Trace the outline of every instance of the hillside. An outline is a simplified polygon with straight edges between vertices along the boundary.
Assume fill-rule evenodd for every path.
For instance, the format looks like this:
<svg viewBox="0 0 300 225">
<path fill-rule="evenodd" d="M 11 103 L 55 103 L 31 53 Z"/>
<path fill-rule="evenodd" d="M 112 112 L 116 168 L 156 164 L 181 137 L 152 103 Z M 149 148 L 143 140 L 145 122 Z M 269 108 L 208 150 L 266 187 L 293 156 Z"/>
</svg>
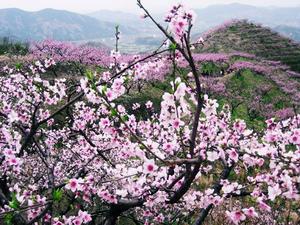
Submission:
<svg viewBox="0 0 300 225">
<path fill-rule="evenodd" d="M 279 61 L 291 67 L 292 70 L 300 72 L 300 44 L 265 27 L 243 20 L 236 20 L 234 21 L 228 22 L 205 33 L 203 36 L 205 40 L 205 46 L 197 50 L 199 52 L 209 52 L 228 53 L 237 51 L 250 53 L 268 60 Z"/>
<path fill-rule="evenodd" d="M 203 48 L 195 49 L 194 56 L 197 64 L 197 68 L 202 72 L 201 81 L 204 87 L 204 91 L 214 98 L 218 99 L 221 104 L 230 104 L 232 111 L 233 118 L 243 118 L 251 127 L 259 129 L 263 126 L 265 119 L 273 117 L 283 119 L 294 114 L 294 111 L 300 109 L 300 97 L 299 93 L 300 87 L 300 73 L 291 70 L 285 63 L 290 65 L 295 70 L 299 67 L 299 63 L 291 60 L 288 53 L 293 54 L 299 57 L 299 45 L 287 38 L 281 36 L 267 28 L 245 21 L 235 21 L 219 26 L 204 35 L 205 43 Z M 160 104 L 161 95 L 165 87 L 171 80 L 161 82 L 155 81 L 148 86 L 148 92 L 136 93 L 126 99 L 129 109 L 135 100 L 141 101 L 148 98 L 150 93 L 154 97 L 153 102 L 156 103 L 157 109 Z M 187 74 L 183 65 L 181 76 L 185 79 Z M 279 63 L 277 56 L 283 57 Z M 64 74 L 65 66 L 61 68 Z"/>
<path fill-rule="evenodd" d="M 207 87 L 209 93 L 214 95 L 220 102 L 229 103 L 233 109 L 232 113 L 234 117 L 244 119 L 252 126 L 259 128 L 265 119 L 270 117 L 285 118 L 292 115 L 299 110 L 300 92 L 300 44 L 285 37 L 270 29 L 245 20 L 233 20 L 210 30 L 203 34 L 204 41 L 204 46 L 200 47 L 195 50 L 196 60 L 198 57 L 205 59 L 201 66 L 202 72 L 209 77 L 213 76 L 214 78 L 204 79 L 204 83 Z"/>
<path fill-rule="evenodd" d="M 76 40 L 82 40 L 97 39 L 105 37 L 110 37 L 114 35 L 114 29 L 115 25 L 114 23 L 101 21 L 91 17 L 63 10 L 46 9 L 35 12 L 29 12 L 13 8 L 8 9 L 0 9 L 0 37 L 6 36 L 21 40 L 37 40 L 50 39 L 75 41 Z M 130 28 L 123 32 L 130 32 Z"/>
</svg>

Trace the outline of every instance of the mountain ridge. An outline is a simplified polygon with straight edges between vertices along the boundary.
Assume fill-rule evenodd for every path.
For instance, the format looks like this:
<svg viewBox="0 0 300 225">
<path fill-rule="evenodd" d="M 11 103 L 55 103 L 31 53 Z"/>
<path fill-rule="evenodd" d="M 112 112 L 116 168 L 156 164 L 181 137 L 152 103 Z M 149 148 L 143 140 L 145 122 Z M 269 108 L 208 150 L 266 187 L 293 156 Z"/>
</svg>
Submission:
<svg viewBox="0 0 300 225">
<path fill-rule="evenodd" d="M 107 21 L 100 21 L 94 18 L 81 14 L 75 13 L 65 10 L 58 10 L 49 8 L 32 12 L 26 11 L 16 8 L 9 8 L 5 9 L 0 9 L 0 36 L 13 36 L 21 40 L 34 40 L 51 39 L 72 41 L 96 39 L 114 36 L 115 24 Z M 129 32 L 130 28 L 126 31 Z"/>
<path fill-rule="evenodd" d="M 121 49 L 124 50 L 129 46 L 133 46 L 133 51 L 143 51 L 155 48 L 156 43 L 162 40 L 161 34 L 149 19 L 141 19 L 137 14 L 110 10 L 97 10 L 93 12 L 85 14 L 72 12 L 65 10 L 60 10 L 48 8 L 37 11 L 27 11 L 16 8 L 8 8 L 6 9 L 0 9 L 0 37 L 8 36 L 23 41 L 33 41 L 45 39 L 52 39 L 66 41 L 91 41 L 102 42 L 107 45 L 113 42 L 115 31 L 115 26 L 120 24 L 121 37 L 120 41 Z M 194 35 L 204 32 L 230 19 L 247 19 L 256 23 L 260 23 L 273 29 L 295 40 L 300 41 L 300 7 L 257 7 L 251 5 L 236 3 L 230 4 L 217 4 L 195 10 L 198 16 L 194 28 Z M 152 14 L 158 21 L 162 22 L 165 14 Z"/>
</svg>

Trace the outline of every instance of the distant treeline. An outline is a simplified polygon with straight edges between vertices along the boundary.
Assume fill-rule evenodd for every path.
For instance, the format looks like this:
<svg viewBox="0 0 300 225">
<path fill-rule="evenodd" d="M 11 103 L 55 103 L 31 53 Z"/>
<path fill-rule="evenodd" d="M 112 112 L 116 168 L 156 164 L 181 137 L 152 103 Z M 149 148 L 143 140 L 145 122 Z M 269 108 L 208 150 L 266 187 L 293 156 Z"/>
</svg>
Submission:
<svg viewBox="0 0 300 225">
<path fill-rule="evenodd" d="M 17 55 L 24 55 L 28 53 L 29 49 L 29 43 L 22 42 L 14 40 L 8 37 L 0 37 L 0 55 L 8 54 Z"/>
</svg>

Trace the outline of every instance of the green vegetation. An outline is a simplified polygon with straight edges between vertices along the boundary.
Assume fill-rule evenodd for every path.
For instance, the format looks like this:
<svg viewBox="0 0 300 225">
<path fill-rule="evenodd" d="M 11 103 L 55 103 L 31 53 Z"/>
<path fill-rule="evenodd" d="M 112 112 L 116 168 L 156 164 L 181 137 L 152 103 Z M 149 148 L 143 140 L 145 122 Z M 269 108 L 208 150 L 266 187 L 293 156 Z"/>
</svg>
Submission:
<svg viewBox="0 0 300 225">
<path fill-rule="evenodd" d="M 210 35 L 205 41 L 205 46 L 197 50 L 200 52 L 235 52 L 235 51 L 251 53 L 268 60 L 279 61 L 291 67 L 292 70 L 300 72 L 300 44 L 275 32 L 268 28 L 243 20 L 234 23 L 227 27 L 217 30 Z"/>
<path fill-rule="evenodd" d="M 202 74 L 209 75 L 220 74 L 220 72 L 222 69 L 214 63 L 212 62 L 206 62 L 201 65 L 201 70 Z"/>
<path fill-rule="evenodd" d="M 6 37 L 5 37 L 1 39 L 0 40 L 0 55 L 8 54 L 15 55 L 25 55 L 27 54 L 29 49 L 29 45 L 24 43 L 19 42 L 15 42 Z"/>
<path fill-rule="evenodd" d="M 145 118 L 149 117 L 148 112 L 146 109 L 145 105 L 147 101 L 151 101 L 153 104 L 154 112 L 159 112 L 161 100 L 161 98 L 163 94 L 166 89 L 167 84 L 164 82 L 158 82 L 155 84 L 147 84 L 147 86 L 143 87 L 143 91 L 134 90 L 128 94 L 121 97 L 118 101 L 120 103 L 126 107 L 130 113 L 134 114 L 139 117 Z M 137 103 L 137 102 L 142 106 L 136 110 L 132 109 L 133 103 Z"/>
<path fill-rule="evenodd" d="M 244 119 L 249 126 L 255 129 L 262 129 L 265 120 L 268 113 L 266 110 L 269 104 L 276 110 L 282 109 L 290 106 L 288 96 L 280 90 L 280 88 L 272 81 L 266 78 L 265 76 L 254 73 L 250 70 L 246 70 L 239 73 L 235 74 L 229 78 L 226 85 L 229 92 L 229 96 L 231 95 L 232 98 L 223 98 L 223 102 L 226 102 L 233 106 L 232 113 L 233 118 L 238 119 L 236 118 Z"/>
</svg>

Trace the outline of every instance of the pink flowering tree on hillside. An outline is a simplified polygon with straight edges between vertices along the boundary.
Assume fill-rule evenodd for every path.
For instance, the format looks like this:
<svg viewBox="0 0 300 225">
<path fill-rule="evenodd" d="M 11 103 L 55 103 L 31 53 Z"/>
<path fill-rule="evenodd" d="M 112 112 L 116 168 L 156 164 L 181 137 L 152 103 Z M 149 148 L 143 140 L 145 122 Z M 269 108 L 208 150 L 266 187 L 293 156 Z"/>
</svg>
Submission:
<svg viewBox="0 0 300 225">
<path fill-rule="evenodd" d="M 51 80 L 43 78 L 43 73 L 54 65 L 55 61 L 47 59 L 31 66 L 31 70 L 5 68 L 6 75 L 0 77 L 0 121 L 0 222 L 4 224 L 28 225 L 33 224 L 77 225 L 84 224 L 192 224 L 199 225 L 211 220 L 214 214 L 220 214 L 220 210 L 228 223 L 237 224 L 248 222 L 274 224 L 283 222 L 292 223 L 290 216 L 299 214 L 300 169 L 300 115 L 277 123 L 273 118 L 267 121 L 267 129 L 259 133 L 248 129 L 243 120 L 231 121 L 229 106 L 224 106 L 221 110 L 216 100 L 210 99 L 203 92 L 199 73 L 192 55 L 191 47 L 197 43 L 191 43 L 190 34 L 195 18 L 194 13 L 179 4 L 172 7 L 166 18 L 168 30 L 161 26 L 144 7 L 142 2 L 138 0 L 138 5 L 144 13 L 144 17 L 152 20 L 171 43 L 166 49 L 159 49 L 152 54 L 139 58 L 121 67 L 116 63 L 100 75 L 88 72 L 74 85 L 69 85 L 66 79 L 55 78 Z M 139 118 L 132 114 L 117 100 L 125 94 L 125 81 L 137 79 L 148 80 L 147 73 L 155 74 L 157 67 L 148 65 L 146 70 L 140 70 L 143 65 L 157 62 L 158 54 L 161 60 L 168 60 L 171 72 L 170 91 L 163 94 L 159 112 L 154 112 L 152 102 L 148 101 L 145 106 L 149 113 L 149 117 L 145 119 Z M 178 55 L 187 63 L 193 83 L 182 80 L 177 74 Z M 138 102 L 132 106 L 135 110 L 140 107 Z"/>
</svg>

